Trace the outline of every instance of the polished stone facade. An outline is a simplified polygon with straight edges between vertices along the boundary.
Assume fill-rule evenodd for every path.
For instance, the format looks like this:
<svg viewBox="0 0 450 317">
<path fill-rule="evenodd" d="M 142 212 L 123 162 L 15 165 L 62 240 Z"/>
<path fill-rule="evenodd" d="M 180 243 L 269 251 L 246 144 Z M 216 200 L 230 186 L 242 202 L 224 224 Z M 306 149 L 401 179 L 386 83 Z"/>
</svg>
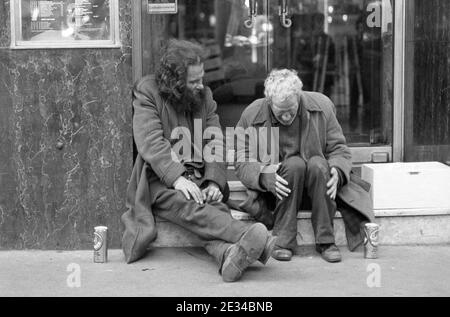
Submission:
<svg viewBox="0 0 450 317">
<path fill-rule="evenodd" d="M 121 232 L 120 216 L 124 211 L 127 182 L 132 168 L 132 135 L 130 90 L 132 83 L 131 45 L 131 0 L 120 0 L 120 38 L 122 47 L 118 49 L 52 49 L 10 50 L 9 1 L 0 1 L 0 249 L 92 249 L 94 225 L 108 225 L 110 247 L 120 248 Z"/>
<path fill-rule="evenodd" d="M 450 1 L 444 0 L 416 0 L 408 2 L 407 23 L 406 60 L 406 89 L 405 94 L 406 128 L 405 135 L 406 139 L 405 160 L 410 161 L 438 161 L 445 162 L 450 161 L 450 22 Z"/>
</svg>

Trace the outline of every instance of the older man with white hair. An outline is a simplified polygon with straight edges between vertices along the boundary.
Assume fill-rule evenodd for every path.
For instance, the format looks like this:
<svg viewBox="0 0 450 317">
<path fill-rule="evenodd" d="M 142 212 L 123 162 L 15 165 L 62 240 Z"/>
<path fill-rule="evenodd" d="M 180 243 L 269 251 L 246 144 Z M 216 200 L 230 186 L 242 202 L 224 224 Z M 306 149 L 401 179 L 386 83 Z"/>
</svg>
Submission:
<svg viewBox="0 0 450 317">
<path fill-rule="evenodd" d="M 258 192 L 259 196 L 264 198 L 264 205 L 258 205 L 259 213 L 265 212 L 263 206 L 272 206 L 274 210 L 268 215 L 257 214 L 257 219 L 265 219 L 266 225 L 273 225 L 273 234 L 277 236 L 277 243 L 272 255 L 276 259 L 282 261 L 290 261 L 296 246 L 297 224 L 297 212 L 303 208 L 310 208 L 312 212 L 311 220 L 315 236 L 316 249 L 327 262 L 341 262 L 340 252 L 335 243 L 333 221 L 336 211 L 336 196 L 340 188 L 349 182 L 352 165 L 350 152 L 341 128 L 336 118 L 334 103 L 327 97 L 321 93 L 302 91 L 303 85 L 295 70 L 273 70 L 265 81 L 265 98 L 257 100 L 244 111 L 237 126 L 246 129 L 250 127 L 258 128 L 279 129 L 279 164 L 273 164 L 246 160 L 246 150 L 237 151 L 236 168 L 237 176 L 248 189 Z"/>
</svg>

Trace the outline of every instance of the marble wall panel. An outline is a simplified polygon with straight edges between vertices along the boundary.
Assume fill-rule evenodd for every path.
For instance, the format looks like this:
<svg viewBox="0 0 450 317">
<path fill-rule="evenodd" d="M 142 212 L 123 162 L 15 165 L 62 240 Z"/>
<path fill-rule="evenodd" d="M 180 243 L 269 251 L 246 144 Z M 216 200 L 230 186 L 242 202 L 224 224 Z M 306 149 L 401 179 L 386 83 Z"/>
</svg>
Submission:
<svg viewBox="0 0 450 317">
<path fill-rule="evenodd" d="M 120 0 L 120 34 L 122 47 L 118 49 L 58 49 L 10 50 L 9 19 L 9 1 L 0 1 L 0 249 L 91 249 L 94 226 L 105 225 L 109 227 L 109 241 L 111 247 L 119 248 L 122 231 L 119 217 L 125 211 L 125 193 L 132 166 L 131 103 L 130 90 L 132 83 L 131 46 L 131 0 Z"/>
<path fill-rule="evenodd" d="M 450 22 L 450 2 L 445 0 L 415 0 L 408 2 L 409 23 L 407 25 L 408 39 L 406 48 L 406 79 L 414 81 L 407 84 L 405 95 L 407 100 L 406 105 L 406 159 L 410 161 L 428 161 L 435 160 L 445 162 L 450 160 Z"/>
</svg>

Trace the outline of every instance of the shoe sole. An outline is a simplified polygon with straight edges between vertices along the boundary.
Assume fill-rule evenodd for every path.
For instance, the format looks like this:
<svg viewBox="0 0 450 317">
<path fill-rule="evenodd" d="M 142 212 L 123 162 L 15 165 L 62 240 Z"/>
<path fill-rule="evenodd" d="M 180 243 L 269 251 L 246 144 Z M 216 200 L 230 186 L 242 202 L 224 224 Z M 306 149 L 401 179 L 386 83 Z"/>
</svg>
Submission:
<svg viewBox="0 0 450 317">
<path fill-rule="evenodd" d="M 221 268 L 221 274 L 224 282 L 234 282 L 240 279 L 242 275 L 244 270 L 250 265 L 242 262 L 246 260 L 246 254 L 244 250 L 240 247 L 236 245 L 233 245 Z"/>
<path fill-rule="evenodd" d="M 266 228 L 263 224 L 258 223 L 251 226 L 244 234 L 241 238 L 238 243 L 232 246 L 230 251 L 222 266 L 222 277 L 225 282 L 234 282 L 240 279 L 243 273 L 247 268 L 249 266 L 260 258 L 264 251 L 268 237 L 268 232 Z"/>
<path fill-rule="evenodd" d="M 326 258 L 322 256 L 322 258 L 326 261 L 330 263 L 338 263 L 342 261 L 342 258 L 336 259 L 332 259 Z"/>
<path fill-rule="evenodd" d="M 276 260 L 283 262 L 286 262 L 291 261 L 292 257 L 292 255 L 290 256 L 284 256 L 286 257 L 281 256 L 277 256 L 273 254 L 272 253 L 272 257 Z"/>
<path fill-rule="evenodd" d="M 332 259 L 330 258 L 325 257 L 319 248 L 316 247 L 316 250 L 326 262 L 333 263 L 337 263 L 342 261 L 342 257 L 340 255 L 339 258 Z"/>
<path fill-rule="evenodd" d="M 256 223 L 251 226 L 244 234 L 241 238 L 237 244 L 247 253 L 247 260 L 252 263 L 260 258 L 264 251 L 269 234 L 265 226 L 260 223 Z"/>
</svg>

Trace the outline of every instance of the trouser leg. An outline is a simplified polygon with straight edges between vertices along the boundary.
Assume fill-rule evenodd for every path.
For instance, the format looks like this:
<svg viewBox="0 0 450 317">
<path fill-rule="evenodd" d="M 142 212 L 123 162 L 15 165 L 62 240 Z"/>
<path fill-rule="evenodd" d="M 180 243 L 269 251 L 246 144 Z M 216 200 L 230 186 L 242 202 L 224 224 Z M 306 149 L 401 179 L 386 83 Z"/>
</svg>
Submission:
<svg viewBox="0 0 450 317">
<path fill-rule="evenodd" d="M 202 206 L 191 200 L 186 200 L 182 193 L 178 191 L 169 189 L 161 193 L 153 206 L 154 213 L 160 217 L 168 221 L 176 224 L 197 235 L 202 242 L 203 246 L 218 264 L 220 270 L 223 260 L 225 252 L 232 243 L 238 242 L 242 235 L 246 232 L 250 225 L 246 223 L 233 219 L 226 205 L 222 203 L 216 202 L 209 203 Z"/>
<path fill-rule="evenodd" d="M 213 240 L 211 241 L 204 241 L 204 247 L 207 252 L 212 256 L 218 265 L 220 270 L 224 260 L 224 257 L 226 250 L 233 244 L 218 240 Z"/>
<path fill-rule="evenodd" d="M 277 241 L 276 245 L 279 247 L 293 250 L 297 245 L 296 239 L 297 233 L 297 213 L 299 210 L 302 203 L 302 195 L 305 181 L 306 171 L 306 164 L 304 160 L 299 157 L 291 157 L 282 163 L 277 173 L 289 183 L 288 187 L 292 191 L 290 195 L 282 200 L 277 199 L 274 213 L 275 219 L 273 234 L 277 236 Z"/>
<path fill-rule="evenodd" d="M 327 194 L 327 184 L 330 179 L 330 175 L 328 162 L 324 158 L 318 157 L 313 157 L 307 162 L 306 185 L 306 189 L 312 205 L 312 217 L 311 215 L 312 226 L 314 231 L 316 244 L 324 244 L 335 243 L 333 224 L 333 220 L 336 212 L 336 203 Z"/>
<path fill-rule="evenodd" d="M 152 206 L 155 214 L 162 218 L 178 225 L 192 232 L 205 241 L 220 240 L 227 242 L 234 243 L 238 242 L 241 237 L 251 225 L 246 223 L 233 219 L 226 205 L 218 202 L 214 202 L 201 205 L 192 200 L 187 200 L 181 192 L 176 190 L 167 189 L 160 194 Z"/>
</svg>

